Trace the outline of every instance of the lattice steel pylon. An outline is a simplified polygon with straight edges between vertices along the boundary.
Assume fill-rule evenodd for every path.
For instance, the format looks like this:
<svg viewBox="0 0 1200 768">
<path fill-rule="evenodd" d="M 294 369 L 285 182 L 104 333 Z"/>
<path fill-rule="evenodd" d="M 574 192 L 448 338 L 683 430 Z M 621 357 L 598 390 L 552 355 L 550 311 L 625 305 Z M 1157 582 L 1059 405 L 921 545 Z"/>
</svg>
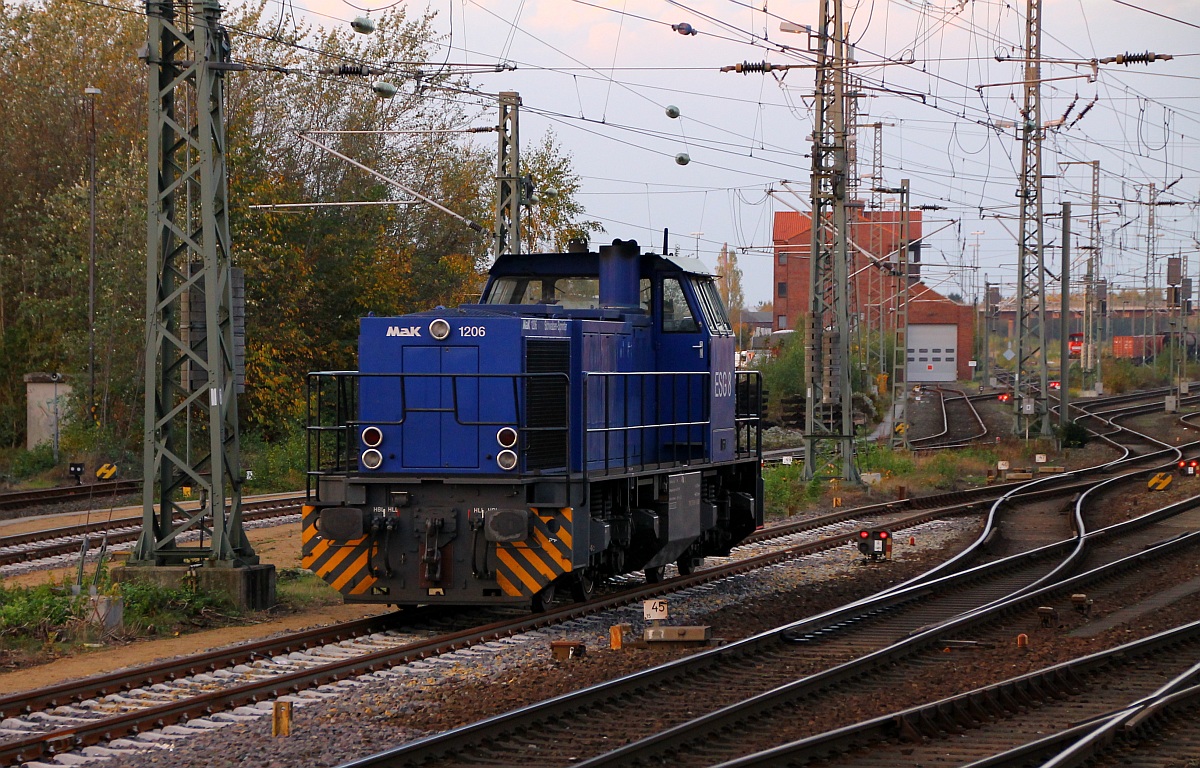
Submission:
<svg viewBox="0 0 1200 768">
<path fill-rule="evenodd" d="M 822 18 L 818 39 L 811 184 L 812 212 L 809 287 L 810 304 L 806 319 L 805 357 L 806 379 L 805 479 L 823 475 L 825 466 L 838 466 L 836 477 L 849 482 L 859 483 L 855 454 L 851 376 L 846 195 L 847 181 L 845 62 L 846 53 L 841 0 L 822 0 Z"/>
<path fill-rule="evenodd" d="M 499 139 L 498 144 L 496 218 L 493 257 L 498 258 L 502 253 L 521 253 L 520 210 L 523 194 L 519 155 L 519 107 L 521 102 L 518 92 L 500 92 L 499 97 Z"/>
<path fill-rule="evenodd" d="M 903 179 L 897 191 L 900 195 L 900 240 L 897 256 L 897 288 L 895 292 L 896 309 L 893 319 L 895 324 L 894 333 L 892 377 L 893 427 L 891 447 L 897 449 L 910 449 L 907 418 L 908 316 L 910 273 L 909 262 L 910 188 L 909 179 Z"/>
<path fill-rule="evenodd" d="M 226 567 L 256 565 L 259 561 L 242 528 L 240 451 L 237 418 L 236 350 L 223 113 L 223 76 L 230 67 L 228 35 L 220 23 L 221 8 L 215 0 L 183 5 L 166 0 L 148 0 L 148 36 L 149 146 L 143 529 L 129 564 L 165 566 L 195 564 Z M 185 486 L 199 491 L 200 508 L 186 510 L 181 499 Z M 185 544 L 183 534 L 199 532 L 199 542 Z M 187 324 L 180 322 L 186 310 L 193 316 Z"/>
<path fill-rule="evenodd" d="M 1014 404 L 1014 434 L 1029 435 L 1040 420 L 1040 436 L 1051 436 L 1051 428 L 1047 405 L 1048 374 L 1047 369 L 1045 315 L 1046 306 L 1043 243 L 1043 212 L 1041 163 L 1042 129 L 1040 118 L 1040 80 L 1041 0 L 1027 0 L 1024 104 L 1022 110 L 1022 150 L 1018 257 L 1016 378 Z"/>
</svg>

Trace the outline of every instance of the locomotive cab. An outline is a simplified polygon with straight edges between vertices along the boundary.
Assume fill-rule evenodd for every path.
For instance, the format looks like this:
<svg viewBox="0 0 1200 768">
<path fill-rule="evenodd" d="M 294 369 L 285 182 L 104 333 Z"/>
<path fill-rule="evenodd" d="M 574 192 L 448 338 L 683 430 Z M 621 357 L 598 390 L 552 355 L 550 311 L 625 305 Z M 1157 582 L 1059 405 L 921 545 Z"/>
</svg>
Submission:
<svg viewBox="0 0 1200 768">
<path fill-rule="evenodd" d="M 304 516 L 304 562 L 352 601 L 399 603 L 545 603 L 561 585 L 584 597 L 604 577 L 641 569 L 656 579 L 671 562 L 686 572 L 703 556 L 723 554 L 762 522 L 760 410 L 761 392 L 757 371 L 735 372 L 734 336 L 711 276 L 699 261 L 641 253 L 636 243 L 617 241 L 594 252 L 503 255 L 493 267 L 480 304 L 396 317 L 366 317 L 360 322 L 359 371 L 313 373 L 309 379 L 309 490 Z"/>
</svg>

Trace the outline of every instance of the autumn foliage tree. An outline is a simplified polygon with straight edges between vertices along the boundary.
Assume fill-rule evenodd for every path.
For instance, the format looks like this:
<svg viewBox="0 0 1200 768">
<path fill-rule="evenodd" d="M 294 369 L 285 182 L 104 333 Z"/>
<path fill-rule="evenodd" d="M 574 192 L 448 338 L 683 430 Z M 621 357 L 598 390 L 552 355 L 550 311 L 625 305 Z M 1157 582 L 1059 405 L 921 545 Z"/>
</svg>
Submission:
<svg viewBox="0 0 1200 768">
<path fill-rule="evenodd" d="M 742 278 L 742 273 L 737 263 L 736 251 L 729 248 L 728 244 L 724 244 L 718 256 L 716 268 L 718 290 L 724 302 L 730 317 L 731 322 L 742 346 L 746 346 L 747 340 L 742 320 L 742 313 L 745 309 L 745 300 L 741 282 Z"/>
<path fill-rule="evenodd" d="M 460 302 L 477 293 L 491 238 L 298 137 L 304 133 L 491 231 L 493 215 L 496 138 L 482 139 L 464 129 L 495 124 L 495 103 L 470 96 L 470 83 L 450 72 L 393 63 L 385 77 L 343 77 L 336 72 L 343 65 L 435 60 L 433 17 L 398 6 L 378 17 L 375 35 L 300 25 L 267 12 L 278 7 L 259 2 L 225 11 L 234 60 L 249 65 L 246 71 L 226 73 L 226 153 L 233 260 L 246 274 L 246 391 L 238 410 L 247 427 L 269 438 L 292 432 L 303 414 L 305 376 L 311 370 L 354 368 L 359 318 L 368 313 L 393 314 Z M 95 103 L 97 138 L 97 373 L 103 425 L 130 448 L 140 444 L 145 333 L 146 173 L 146 64 L 137 57 L 146 37 L 145 6 L 133 0 L 109 0 L 103 5 L 64 0 L 43 0 L 38 4 L 0 4 L 0 447 L 21 444 L 24 428 L 23 373 L 38 370 L 87 375 L 88 159 L 84 87 L 101 88 Z M 559 192 L 553 205 L 540 208 L 528 231 L 541 244 L 596 230 L 574 198 L 579 182 L 550 136 L 526 156 L 531 169 Z M 394 99 L 381 99 L 370 89 L 372 79 L 386 79 L 400 89 Z M 357 205 L 272 209 L 264 205 L 349 202 Z"/>
</svg>

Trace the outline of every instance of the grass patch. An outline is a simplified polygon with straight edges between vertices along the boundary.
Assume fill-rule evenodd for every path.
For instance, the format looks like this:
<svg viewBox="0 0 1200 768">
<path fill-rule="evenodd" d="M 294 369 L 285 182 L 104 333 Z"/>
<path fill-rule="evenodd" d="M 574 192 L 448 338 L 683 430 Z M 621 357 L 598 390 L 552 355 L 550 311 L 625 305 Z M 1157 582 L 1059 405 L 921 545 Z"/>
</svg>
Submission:
<svg viewBox="0 0 1200 768">
<path fill-rule="evenodd" d="M 276 596 L 280 607 L 285 610 L 296 611 L 339 604 L 343 602 L 342 596 L 328 584 L 309 570 L 297 568 L 283 568 L 276 571 Z"/>
<path fill-rule="evenodd" d="M 120 641 L 152 636 L 178 635 L 193 631 L 232 624 L 241 618 L 239 611 L 222 595 L 197 588 L 193 585 L 171 588 L 135 581 L 114 584 L 105 576 L 98 591 L 102 594 L 123 598 L 124 623 L 116 633 L 106 638 L 101 628 L 90 620 L 91 602 L 87 592 L 76 596 L 68 583 L 48 583 L 30 587 L 0 585 L 0 657 L 6 666 L 12 667 L 44 662 L 105 639 Z"/>
<path fill-rule="evenodd" d="M 764 495 L 764 511 L 767 518 L 787 517 L 818 501 L 822 495 L 822 484 L 817 480 L 804 481 L 803 476 L 803 465 L 798 463 L 788 465 L 780 464 L 764 468 L 763 473 Z"/>
<path fill-rule="evenodd" d="M 109 592 L 124 597 L 124 633 L 128 635 L 182 634 L 187 631 L 223 625 L 240 618 L 240 611 L 223 595 L 198 588 L 193 584 L 186 584 L 175 589 L 140 581 L 126 581 L 109 587 Z"/>
</svg>

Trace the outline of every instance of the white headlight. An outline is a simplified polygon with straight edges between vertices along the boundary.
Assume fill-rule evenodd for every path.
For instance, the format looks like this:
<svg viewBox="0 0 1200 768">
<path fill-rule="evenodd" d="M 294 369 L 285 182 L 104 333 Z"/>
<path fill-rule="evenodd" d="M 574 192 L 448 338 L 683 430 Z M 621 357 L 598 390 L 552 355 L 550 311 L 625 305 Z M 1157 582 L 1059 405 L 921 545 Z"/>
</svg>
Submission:
<svg viewBox="0 0 1200 768">
<path fill-rule="evenodd" d="M 370 470 L 374 470 L 379 468 L 383 461 L 383 457 L 380 451 L 374 448 L 370 448 L 362 453 L 360 461 L 364 467 Z"/>
<path fill-rule="evenodd" d="M 429 326 L 430 335 L 437 340 L 444 340 L 449 336 L 451 328 L 448 322 L 443 319 L 439 318 L 432 321 Z"/>
<path fill-rule="evenodd" d="M 518 434 L 516 430 L 510 427 L 503 427 L 497 432 L 496 439 L 500 446 L 504 448 L 511 448 L 517 444 Z"/>
<path fill-rule="evenodd" d="M 516 467 L 518 460 L 517 454 L 511 450 L 503 450 L 497 455 L 496 460 L 500 468 L 507 471 Z"/>
<path fill-rule="evenodd" d="M 382 431 L 377 426 L 368 426 L 362 430 L 361 437 L 362 442 L 367 446 L 373 448 L 378 446 L 382 443 L 383 437 Z"/>
</svg>

